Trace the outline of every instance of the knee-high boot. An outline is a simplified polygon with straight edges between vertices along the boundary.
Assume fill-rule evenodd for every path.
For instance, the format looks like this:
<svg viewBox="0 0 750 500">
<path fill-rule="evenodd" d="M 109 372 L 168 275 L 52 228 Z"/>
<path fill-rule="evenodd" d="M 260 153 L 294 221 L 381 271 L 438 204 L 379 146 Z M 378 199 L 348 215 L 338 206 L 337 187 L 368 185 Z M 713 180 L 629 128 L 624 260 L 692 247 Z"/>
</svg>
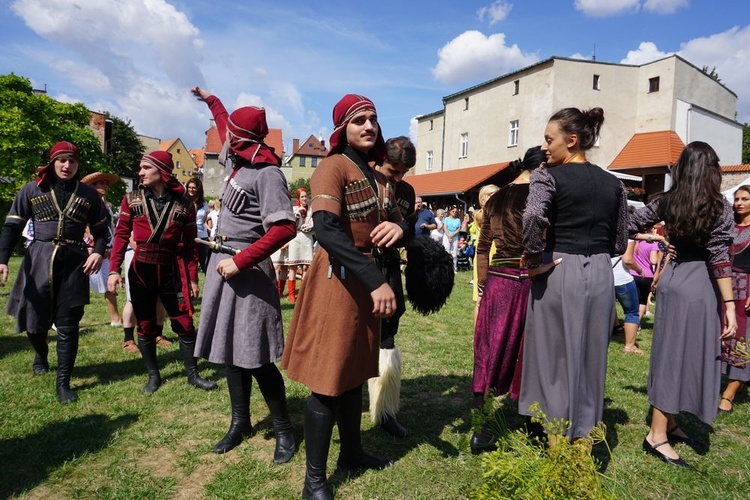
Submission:
<svg viewBox="0 0 750 500">
<path fill-rule="evenodd" d="M 42 375 L 47 373 L 49 369 L 48 356 L 49 349 L 47 339 L 47 332 L 41 333 L 35 333 L 27 332 L 27 336 L 35 352 L 35 357 L 32 366 L 32 370 L 35 375 Z"/>
<path fill-rule="evenodd" d="M 373 456 L 364 452 L 361 442 L 362 385 L 339 396 L 338 410 L 336 416 L 339 431 L 341 447 L 337 465 L 341 470 L 366 469 L 382 469 L 389 466 L 393 463 L 390 459 Z"/>
<path fill-rule="evenodd" d="M 400 404 L 401 372 L 401 355 L 397 347 L 386 349 L 381 347 L 379 358 L 379 376 L 368 380 L 370 408 L 370 415 L 372 422 L 391 435 L 398 438 L 405 438 L 409 432 L 397 421 L 396 417 Z"/>
<path fill-rule="evenodd" d="M 262 394 L 271 414 L 276 442 L 274 457 L 274 463 L 285 463 L 291 460 L 297 449 L 294 437 L 292 424 L 288 413 L 287 402 L 283 378 L 275 364 L 269 363 L 259 368 L 251 371 L 257 381 Z"/>
<path fill-rule="evenodd" d="M 247 437 L 251 437 L 254 433 L 250 418 L 250 401 L 252 385 L 252 379 L 249 370 L 231 365 L 226 365 L 226 375 L 231 407 L 231 422 L 227 434 L 213 448 L 214 453 L 223 454 L 235 448 Z"/>
<path fill-rule="evenodd" d="M 58 364 L 56 384 L 56 391 L 58 399 L 61 403 L 75 402 L 78 398 L 76 393 L 70 387 L 70 380 L 77 355 L 79 340 L 79 333 L 77 327 L 68 327 L 58 326 L 57 333 L 57 350 Z"/>
<path fill-rule="evenodd" d="M 195 334 L 190 335 L 183 335 L 179 337 L 180 351 L 182 355 L 187 377 L 188 384 L 203 390 L 212 390 L 217 388 L 216 382 L 201 378 L 198 372 L 197 361 L 194 356 L 195 342 Z"/>
<path fill-rule="evenodd" d="M 157 391 L 161 384 L 161 381 L 156 352 L 156 342 L 154 337 L 138 335 L 138 346 L 147 369 L 148 375 L 148 381 L 141 391 L 145 394 L 152 394 Z"/>
<path fill-rule="evenodd" d="M 327 500 L 334 498 L 327 482 L 326 468 L 335 416 L 336 398 L 318 395 L 314 393 L 309 398 L 305 413 L 305 425 L 306 474 L 302 495 L 302 499 Z"/>
</svg>

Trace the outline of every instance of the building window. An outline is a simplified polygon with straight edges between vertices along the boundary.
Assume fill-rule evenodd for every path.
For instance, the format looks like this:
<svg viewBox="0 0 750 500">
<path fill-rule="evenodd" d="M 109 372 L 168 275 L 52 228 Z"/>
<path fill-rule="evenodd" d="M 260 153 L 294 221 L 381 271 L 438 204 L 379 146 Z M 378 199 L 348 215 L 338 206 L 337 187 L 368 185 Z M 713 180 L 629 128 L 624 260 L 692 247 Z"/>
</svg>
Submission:
<svg viewBox="0 0 750 500">
<path fill-rule="evenodd" d="M 302 156 L 300 156 L 300 160 L 299 163 L 300 167 L 302 167 L 306 166 L 306 157 Z"/>
<path fill-rule="evenodd" d="M 520 80 L 516 80 L 513 82 L 514 86 L 514 90 L 513 95 L 515 95 L 519 94 L 520 84 Z"/>
<path fill-rule="evenodd" d="M 462 133 L 460 136 L 460 154 L 459 158 L 466 158 L 468 155 L 468 133 Z"/>
<path fill-rule="evenodd" d="M 465 106 L 464 110 L 468 110 L 469 108 L 469 99 L 468 97 L 464 99 Z"/>
<path fill-rule="evenodd" d="M 318 162 L 318 157 L 312 157 L 311 160 L 311 167 L 316 167 Z"/>
<path fill-rule="evenodd" d="M 432 118 L 429 122 L 429 129 L 430 131 L 433 130 L 433 122 Z"/>
<path fill-rule="evenodd" d="M 508 146 L 518 146 L 519 126 L 519 120 L 512 120 L 509 125 L 509 139 Z"/>
<path fill-rule="evenodd" d="M 176 167 L 179 171 L 181 164 L 182 163 L 178 160 L 176 163 Z"/>
<path fill-rule="evenodd" d="M 427 171 L 431 171 L 433 167 L 433 151 L 427 151 L 427 155 L 426 168 Z"/>
<path fill-rule="evenodd" d="M 654 77 L 649 79 L 649 93 L 656 92 L 660 91 L 659 90 L 660 77 Z"/>
<path fill-rule="evenodd" d="M 593 89 L 596 90 L 600 90 L 600 75 L 593 74 Z"/>
</svg>

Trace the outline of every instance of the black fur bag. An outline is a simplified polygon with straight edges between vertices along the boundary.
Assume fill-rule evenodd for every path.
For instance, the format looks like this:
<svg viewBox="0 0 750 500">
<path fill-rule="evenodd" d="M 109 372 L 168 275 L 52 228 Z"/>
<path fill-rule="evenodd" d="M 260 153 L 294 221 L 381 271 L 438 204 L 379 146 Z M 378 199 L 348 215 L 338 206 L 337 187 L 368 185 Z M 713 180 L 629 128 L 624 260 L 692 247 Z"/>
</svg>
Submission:
<svg viewBox="0 0 750 500">
<path fill-rule="evenodd" d="M 412 239 L 408 247 L 407 264 L 404 272 L 406 289 L 408 295 L 408 299 L 414 310 L 425 316 L 439 311 L 446 302 L 453 289 L 455 276 L 452 257 L 441 244 L 428 237 L 418 237 Z"/>
</svg>

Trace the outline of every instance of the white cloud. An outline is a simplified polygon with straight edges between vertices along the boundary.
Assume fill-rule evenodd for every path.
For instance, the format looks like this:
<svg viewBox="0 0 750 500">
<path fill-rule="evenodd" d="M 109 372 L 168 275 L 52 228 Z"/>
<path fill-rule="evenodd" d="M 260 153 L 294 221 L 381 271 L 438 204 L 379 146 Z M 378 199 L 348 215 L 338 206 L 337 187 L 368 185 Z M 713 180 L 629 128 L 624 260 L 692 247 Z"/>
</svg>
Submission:
<svg viewBox="0 0 750 500">
<path fill-rule="evenodd" d="M 577 53 L 570 55 L 569 58 L 574 59 L 587 60 L 591 60 L 592 58 L 591 56 L 587 56 L 580 53 Z"/>
<path fill-rule="evenodd" d="M 96 68 L 86 65 L 79 64 L 78 62 L 67 59 L 57 59 L 50 61 L 50 66 L 59 73 L 65 75 L 68 80 L 79 88 L 89 92 L 104 92 L 111 91 L 111 83 L 108 77 Z"/>
<path fill-rule="evenodd" d="M 409 137 L 414 144 L 416 148 L 417 145 L 418 131 L 418 121 L 416 117 L 412 117 L 410 120 L 409 129 Z"/>
<path fill-rule="evenodd" d="M 620 61 L 623 64 L 639 65 L 651 62 L 671 55 L 672 53 L 661 52 L 653 42 L 641 42 L 638 49 L 629 51 L 626 57 Z"/>
<path fill-rule="evenodd" d="M 689 4 L 689 0 L 645 0 L 643 6 L 644 10 L 651 12 L 662 14 L 672 14 L 682 7 L 687 7 Z"/>
<path fill-rule="evenodd" d="M 524 54 L 517 45 L 507 46 L 505 42 L 505 35 L 501 33 L 486 36 L 478 31 L 471 30 L 461 34 L 449 42 L 438 51 L 438 62 L 432 70 L 434 77 L 443 83 L 452 84 L 497 76 L 534 63 L 538 61 L 538 57 L 534 54 Z"/>
<path fill-rule="evenodd" d="M 514 5 L 503 0 L 498 0 L 488 6 L 485 6 L 478 9 L 477 14 L 480 20 L 484 21 L 487 20 L 491 26 L 507 18 L 507 17 Z"/>
<path fill-rule="evenodd" d="M 638 11 L 640 7 L 640 0 L 575 0 L 575 7 L 586 15 L 594 17 L 603 17 Z"/>
</svg>

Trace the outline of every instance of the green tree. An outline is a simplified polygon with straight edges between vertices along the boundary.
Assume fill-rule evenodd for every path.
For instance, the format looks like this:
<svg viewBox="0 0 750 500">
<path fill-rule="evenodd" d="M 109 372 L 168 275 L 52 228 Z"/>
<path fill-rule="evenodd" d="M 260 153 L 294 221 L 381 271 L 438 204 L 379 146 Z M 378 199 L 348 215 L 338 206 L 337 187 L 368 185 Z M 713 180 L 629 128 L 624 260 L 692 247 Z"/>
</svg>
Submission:
<svg viewBox="0 0 750 500">
<path fill-rule="evenodd" d="M 743 126 L 743 132 L 742 155 L 742 164 L 750 164 L 750 125 L 746 123 Z"/>
<path fill-rule="evenodd" d="M 0 75 L 0 154 L 3 159 L 2 174 L 3 180 L 0 184 L 0 213 L 5 214 L 15 195 L 24 184 L 35 178 L 37 167 L 45 164 L 49 150 L 57 141 L 66 140 L 72 142 L 79 148 L 81 156 L 80 176 L 99 170 L 106 170 L 104 158 L 99 141 L 88 127 L 90 112 L 82 103 L 71 104 L 58 102 L 44 94 L 34 93 L 29 79 L 12 74 Z"/>
<path fill-rule="evenodd" d="M 703 66 L 701 70 L 703 72 L 716 81 L 720 83 L 721 83 L 721 80 L 719 76 L 715 66 L 709 71 L 707 66 Z"/>
<path fill-rule="evenodd" d="M 298 178 L 289 184 L 289 190 L 292 197 L 294 197 L 297 189 L 305 189 L 309 196 L 310 190 L 310 183 L 309 178 Z"/>
<path fill-rule="evenodd" d="M 141 142 L 130 120 L 124 120 L 105 112 L 108 119 L 112 121 L 112 131 L 106 161 L 110 171 L 122 177 L 138 178 L 140 160 L 145 152 L 145 148 Z M 117 183 L 110 190 L 106 198 L 118 208 L 125 190 L 125 183 Z"/>
</svg>

